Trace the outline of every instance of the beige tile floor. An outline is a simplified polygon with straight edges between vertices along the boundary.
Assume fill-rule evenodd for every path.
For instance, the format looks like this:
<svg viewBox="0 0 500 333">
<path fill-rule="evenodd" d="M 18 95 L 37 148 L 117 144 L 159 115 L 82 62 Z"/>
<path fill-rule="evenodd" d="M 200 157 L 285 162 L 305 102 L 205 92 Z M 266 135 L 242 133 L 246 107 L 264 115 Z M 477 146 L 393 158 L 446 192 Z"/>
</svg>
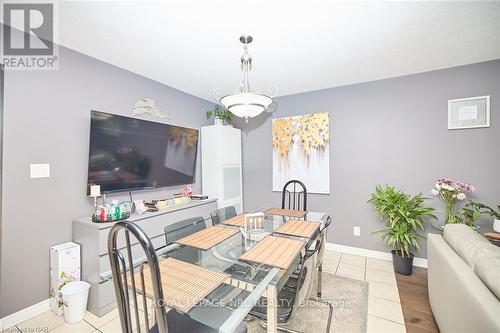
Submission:
<svg viewBox="0 0 500 333">
<path fill-rule="evenodd" d="M 367 333 L 385 332 L 383 333 L 398 332 L 406 332 L 395 275 L 391 262 L 343 253 L 331 251 L 325 251 L 323 270 L 327 272 L 369 282 L 368 318 L 367 329 Z"/>
<path fill-rule="evenodd" d="M 369 282 L 368 316 L 367 333 L 382 332 L 386 333 L 393 332 L 406 332 L 396 281 L 391 262 L 327 250 L 325 252 L 323 270 L 327 272 Z M 120 333 L 121 331 L 117 309 L 100 318 L 88 312 L 82 322 L 73 325 L 65 323 L 63 317 L 54 316 L 50 311 L 17 325 L 16 327 L 6 331 L 14 333 L 16 328 L 20 332 L 31 332 L 35 328 L 42 328 L 38 332 L 64 333 L 68 332 L 85 333 L 97 332 L 108 333 Z M 144 317 L 141 311 L 140 316 Z"/>
</svg>

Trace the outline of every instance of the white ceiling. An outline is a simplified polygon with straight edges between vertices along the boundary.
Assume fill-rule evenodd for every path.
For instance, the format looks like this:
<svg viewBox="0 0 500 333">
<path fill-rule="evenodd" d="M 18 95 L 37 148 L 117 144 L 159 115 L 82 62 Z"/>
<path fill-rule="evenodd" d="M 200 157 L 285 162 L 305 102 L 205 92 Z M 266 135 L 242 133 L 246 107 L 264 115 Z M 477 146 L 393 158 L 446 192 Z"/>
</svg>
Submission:
<svg viewBox="0 0 500 333">
<path fill-rule="evenodd" d="M 239 63 L 242 49 L 238 39 L 241 34 L 250 34 L 255 38 L 249 49 L 253 58 L 252 83 L 257 90 L 266 93 L 271 86 L 278 86 L 278 96 L 431 70 L 500 58 L 500 2 L 354 2 L 269 0 L 265 1 L 213 0 L 184 0 L 180 1 L 61 2 L 59 35 L 61 44 L 189 93 L 213 101 L 213 88 L 220 88 L 225 92 L 234 92 L 241 78 Z"/>
</svg>

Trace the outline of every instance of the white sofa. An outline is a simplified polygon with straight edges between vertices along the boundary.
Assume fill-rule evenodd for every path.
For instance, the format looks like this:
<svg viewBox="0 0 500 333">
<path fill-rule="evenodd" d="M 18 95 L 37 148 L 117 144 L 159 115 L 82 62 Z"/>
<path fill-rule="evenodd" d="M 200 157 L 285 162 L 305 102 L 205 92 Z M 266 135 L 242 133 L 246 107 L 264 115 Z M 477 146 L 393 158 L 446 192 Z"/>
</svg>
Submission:
<svg viewBox="0 0 500 333">
<path fill-rule="evenodd" d="M 446 225 L 443 235 L 428 234 L 428 288 L 430 303 L 434 316 L 441 332 L 477 332 L 486 333 L 500 332 L 500 247 L 491 244 L 478 233 L 464 224 Z"/>
</svg>

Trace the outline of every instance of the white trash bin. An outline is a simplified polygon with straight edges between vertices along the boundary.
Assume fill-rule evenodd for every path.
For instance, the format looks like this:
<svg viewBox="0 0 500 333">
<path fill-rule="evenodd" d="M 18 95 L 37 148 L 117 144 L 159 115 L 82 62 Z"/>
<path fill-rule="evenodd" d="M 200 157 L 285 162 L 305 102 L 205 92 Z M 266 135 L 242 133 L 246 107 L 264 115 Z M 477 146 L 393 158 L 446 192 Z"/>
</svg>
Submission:
<svg viewBox="0 0 500 333">
<path fill-rule="evenodd" d="M 84 318 L 86 311 L 88 296 L 90 285 L 89 283 L 82 281 L 74 281 L 76 282 L 71 282 L 65 285 L 61 290 L 64 306 L 64 317 L 65 321 L 72 324 L 80 321 Z"/>
</svg>

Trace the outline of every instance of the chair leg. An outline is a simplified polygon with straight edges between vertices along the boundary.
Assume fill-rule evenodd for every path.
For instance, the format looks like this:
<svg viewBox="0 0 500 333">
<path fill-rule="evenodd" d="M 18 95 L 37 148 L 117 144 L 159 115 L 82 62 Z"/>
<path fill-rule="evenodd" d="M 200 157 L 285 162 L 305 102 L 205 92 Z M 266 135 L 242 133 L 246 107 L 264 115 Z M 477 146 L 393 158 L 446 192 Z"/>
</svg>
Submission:
<svg viewBox="0 0 500 333">
<path fill-rule="evenodd" d="M 328 317 L 327 326 L 326 332 L 330 332 L 331 322 L 333 314 L 334 309 L 333 304 L 329 301 L 324 301 L 320 299 L 315 299 L 311 297 L 309 300 L 317 302 L 324 305 L 326 304 L 329 308 L 329 313 Z"/>
<path fill-rule="evenodd" d="M 280 332 L 281 331 L 289 333 L 302 333 L 299 331 L 290 329 L 285 327 L 279 326 L 277 326 L 277 328 Z M 262 320 L 259 320 L 259 323 L 262 328 L 267 329 L 267 325 L 266 321 Z"/>
<path fill-rule="evenodd" d="M 318 281 L 317 292 L 317 296 L 320 300 L 322 296 L 322 262 L 318 267 Z"/>
</svg>

